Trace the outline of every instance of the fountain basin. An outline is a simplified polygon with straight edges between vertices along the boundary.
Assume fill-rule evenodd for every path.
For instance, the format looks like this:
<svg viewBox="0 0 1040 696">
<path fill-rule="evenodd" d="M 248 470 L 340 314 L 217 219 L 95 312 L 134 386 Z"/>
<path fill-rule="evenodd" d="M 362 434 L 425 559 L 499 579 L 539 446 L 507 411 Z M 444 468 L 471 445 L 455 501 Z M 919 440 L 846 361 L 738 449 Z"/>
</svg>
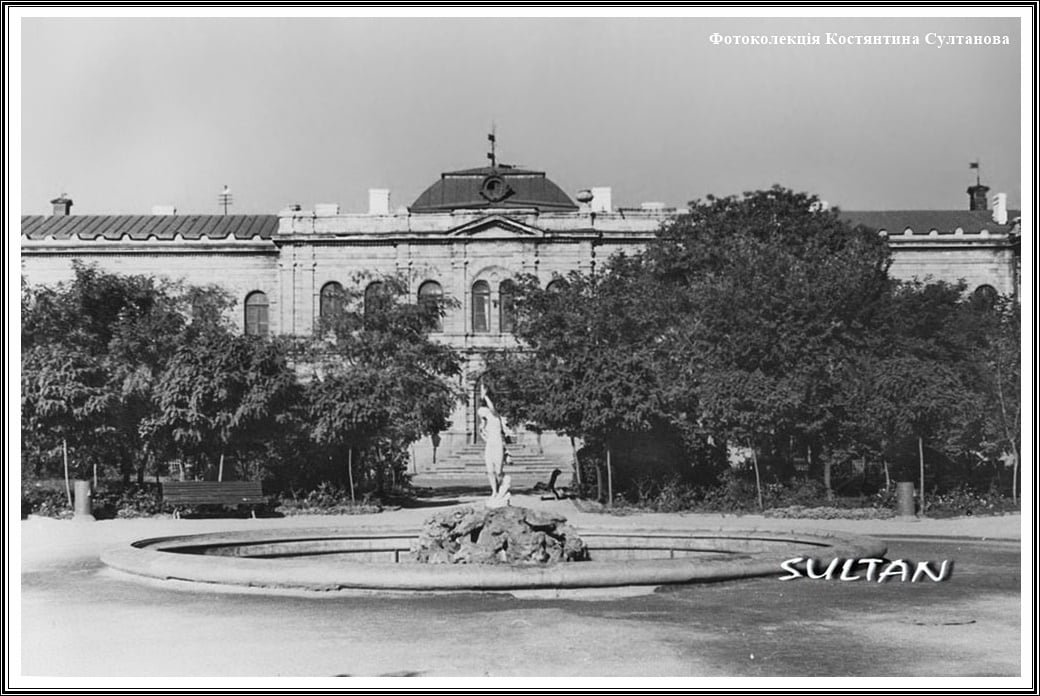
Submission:
<svg viewBox="0 0 1040 696">
<path fill-rule="evenodd" d="M 578 530 L 588 546 L 590 560 L 541 566 L 422 564 L 411 559 L 410 549 L 416 533 L 411 529 L 279 529 L 178 536 L 142 540 L 102 552 L 101 561 L 115 570 L 147 578 L 235 588 L 259 588 L 329 593 L 352 590 L 404 592 L 549 590 L 646 586 L 716 581 L 785 574 L 779 563 L 790 558 L 880 558 L 887 551 L 882 541 L 868 537 L 823 531 L 630 529 L 598 528 Z"/>
</svg>

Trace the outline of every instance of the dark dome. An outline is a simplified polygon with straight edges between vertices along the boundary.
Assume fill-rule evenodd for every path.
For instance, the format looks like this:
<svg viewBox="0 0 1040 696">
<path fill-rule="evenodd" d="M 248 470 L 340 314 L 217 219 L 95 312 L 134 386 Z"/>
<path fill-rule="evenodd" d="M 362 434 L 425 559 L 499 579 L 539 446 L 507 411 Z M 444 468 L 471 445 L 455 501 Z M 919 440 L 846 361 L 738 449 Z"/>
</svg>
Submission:
<svg viewBox="0 0 1040 696">
<path fill-rule="evenodd" d="M 409 208 L 412 213 L 444 212 L 459 209 L 504 208 L 535 208 L 540 211 L 563 212 L 577 211 L 578 207 L 556 184 L 547 178 L 543 172 L 499 166 L 461 170 L 442 174 L 440 179 L 423 192 Z"/>
</svg>

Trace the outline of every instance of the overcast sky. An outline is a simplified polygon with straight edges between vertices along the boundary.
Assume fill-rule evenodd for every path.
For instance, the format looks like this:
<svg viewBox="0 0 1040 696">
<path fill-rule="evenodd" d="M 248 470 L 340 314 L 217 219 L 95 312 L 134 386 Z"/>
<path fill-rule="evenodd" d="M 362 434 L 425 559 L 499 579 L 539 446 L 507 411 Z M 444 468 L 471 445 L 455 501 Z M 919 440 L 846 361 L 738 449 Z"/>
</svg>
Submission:
<svg viewBox="0 0 1040 696">
<path fill-rule="evenodd" d="M 21 203 L 25 214 L 49 212 L 48 200 L 65 191 L 75 202 L 74 213 L 148 213 L 153 204 L 174 204 L 181 213 L 214 213 L 222 185 L 231 186 L 237 213 L 273 213 L 290 203 L 336 202 L 347 211 L 365 211 L 368 187 L 390 188 L 393 207 L 408 205 L 444 171 L 483 165 L 492 121 L 497 127 L 500 161 L 542 169 L 569 194 L 590 186 L 613 186 L 615 205 L 659 200 L 675 206 L 710 194 L 723 195 L 780 184 L 814 194 L 845 209 L 965 209 L 974 174 L 968 163 L 980 158 L 983 183 L 1008 194 L 1013 208 L 1021 202 L 1021 49 L 1017 19 L 304 19 L 47 19 L 22 20 Z M 715 32 L 727 35 L 872 34 L 919 35 L 919 46 L 725 46 L 709 41 Z M 928 33 L 1009 36 L 1010 46 L 935 46 L 924 43 Z"/>
</svg>

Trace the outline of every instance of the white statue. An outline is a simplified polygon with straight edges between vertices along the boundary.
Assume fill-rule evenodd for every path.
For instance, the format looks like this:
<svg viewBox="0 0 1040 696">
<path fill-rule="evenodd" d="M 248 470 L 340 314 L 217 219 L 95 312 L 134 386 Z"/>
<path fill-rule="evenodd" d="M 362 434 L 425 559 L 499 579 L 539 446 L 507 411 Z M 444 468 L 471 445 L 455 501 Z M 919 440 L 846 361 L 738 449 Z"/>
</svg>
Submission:
<svg viewBox="0 0 1040 696">
<path fill-rule="evenodd" d="M 488 395 L 486 387 L 481 384 L 481 396 L 485 405 L 479 407 L 477 413 L 481 420 L 479 431 L 482 438 L 485 442 L 485 463 L 491 489 L 491 496 L 487 502 L 488 507 L 502 507 L 508 505 L 510 480 L 508 475 L 503 476 L 503 469 L 508 456 L 505 447 L 505 438 L 513 434 L 509 428 L 504 417 L 498 414 Z"/>
</svg>

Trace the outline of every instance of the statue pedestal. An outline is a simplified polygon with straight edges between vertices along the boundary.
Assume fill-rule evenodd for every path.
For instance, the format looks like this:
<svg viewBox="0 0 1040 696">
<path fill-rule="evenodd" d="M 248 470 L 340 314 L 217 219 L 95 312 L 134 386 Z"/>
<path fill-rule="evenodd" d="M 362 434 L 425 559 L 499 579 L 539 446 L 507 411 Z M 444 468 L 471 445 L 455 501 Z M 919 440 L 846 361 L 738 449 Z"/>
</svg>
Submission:
<svg viewBox="0 0 1040 696">
<path fill-rule="evenodd" d="M 485 506 L 489 509 L 495 509 L 509 506 L 509 500 L 510 496 L 508 492 L 503 495 L 488 498 L 485 502 Z"/>
<path fill-rule="evenodd" d="M 486 507 L 490 509 L 500 508 L 509 506 L 509 502 L 510 494 L 509 489 L 511 484 L 511 480 L 510 476 L 506 475 L 502 479 L 497 491 L 485 501 Z"/>
</svg>

